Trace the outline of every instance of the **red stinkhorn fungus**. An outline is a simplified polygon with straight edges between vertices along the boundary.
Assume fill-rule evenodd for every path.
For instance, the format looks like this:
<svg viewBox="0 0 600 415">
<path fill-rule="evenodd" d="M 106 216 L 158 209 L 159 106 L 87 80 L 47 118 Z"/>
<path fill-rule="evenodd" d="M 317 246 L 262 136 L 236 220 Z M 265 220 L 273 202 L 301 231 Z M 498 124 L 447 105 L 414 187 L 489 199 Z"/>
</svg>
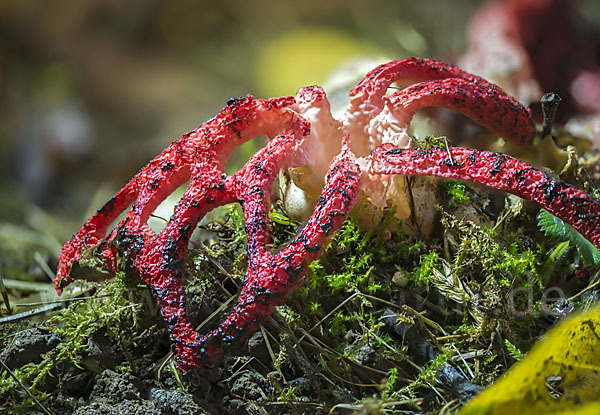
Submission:
<svg viewBox="0 0 600 415">
<path fill-rule="evenodd" d="M 115 274 L 122 258 L 153 291 L 175 347 L 177 365 L 182 371 L 220 357 L 228 346 L 248 336 L 284 302 L 301 282 L 309 263 L 315 259 L 328 238 L 339 228 L 356 202 L 362 180 L 381 180 L 384 174 L 415 174 L 461 178 L 506 190 L 535 201 L 568 222 L 598 246 L 598 205 L 579 191 L 509 156 L 467 149 L 399 149 L 392 144 L 398 140 L 386 128 L 405 133 L 415 111 L 425 106 L 444 106 L 461 112 L 506 138 L 525 144 L 530 142 L 535 132 L 529 111 L 494 85 L 452 66 L 436 61 L 412 58 L 383 65 L 371 72 L 351 93 L 350 105 L 342 123 L 332 118 L 324 91 L 318 87 L 301 88 L 297 96 L 255 101 L 251 96 L 233 100 L 215 117 L 173 143 L 139 172 L 120 192 L 93 215 L 64 247 L 60 256 L 55 286 L 59 293 L 75 278 L 106 278 Z M 240 296 L 231 313 L 215 331 L 203 336 L 194 331 L 186 315 L 182 283 L 183 265 L 191 235 L 201 218 L 216 206 L 239 202 L 244 212 L 248 237 L 248 268 Z M 324 187 L 307 224 L 285 248 L 276 254 L 269 253 L 268 212 L 274 178 L 280 169 L 304 165 L 317 155 L 331 159 Z M 225 163 L 236 146 L 260 134 L 273 138 L 232 177 L 224 174 Z M 157 235 L 147 224 L 148 217 L 167 195 L 189 179 L 190 183 L 165 228 Z M 370 155 L 357 160 L 349 147 L 351 138 L 371 141 L 362 147 L 375 150 Z M 390 97 L 384 97 L 387 87 L 394 81 L 423 81 Z M 102 272 L 90 273 L 86 258 L 96 255 L 103 263 Z M 107 236 L 108 226 L 130 205 L 130 211 Z M 341 141 L 336 156 L 331 147 L 318 142 L 325 139 Z"/>
</svg>

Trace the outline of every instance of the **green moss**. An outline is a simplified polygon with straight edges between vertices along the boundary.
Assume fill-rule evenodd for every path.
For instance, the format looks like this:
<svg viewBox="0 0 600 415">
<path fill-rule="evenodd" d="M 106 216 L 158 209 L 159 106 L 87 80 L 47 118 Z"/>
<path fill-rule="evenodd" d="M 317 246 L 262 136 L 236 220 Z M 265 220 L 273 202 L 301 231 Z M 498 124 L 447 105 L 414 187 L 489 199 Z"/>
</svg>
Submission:
<svg viewBox="0 0 600 415">
<path fill-rule="evenodd" d="M 448 140 L 446 136 L 425 136 L 424 138 L 418 141 L 418 147 L 427 148 L 448 148 Z"/>
<path fill-rule="evenodd" d="M 329 333 L 335 336 L 344 336 L 349 330 L 358 328 L 357 321 L 357 317 L 353 315 L 347 315 L 344 311 L 340 310 L 332 317 L 329 326 Z"/>
<path fill-rule="evenodd" d="M 102 284 L 95 296 L 84 300 L 75 301 L 67 308 L 61 311 L 46 322 L 47 326 L 60 336 L 62 341 L 59 346 L 44 355 L 42 361 L 38 364 L 29 363 L 21 368 L 21 379 L 26 382 L 30 382 L 34 389 L 43 383 L 46 377 L 59 361 L 70 360 L 77 366 L 81 368 L 82 351 L 88 347 L 89 340 L 95 332 L 104 329 L 108 335 L 115 339 L 130 336 L 135 332 L 138 322 L 137 313 L 142 306 L 127 296 L 130 280 L 120 272 L 115 278 Z"/>
<path fill-rule="evenodd" d="M 301 317 L 299 313 L 288 306 L 286 305 L 281 305 L 276 308 L 279 314 L 285 319 L 287 323 L 292 324 L 293 324 L 299 321 Z"/>
<path fill-rule="evenodd" d="M 362 231 L 358 226 L 356 219 L 352 216 L 344 222 L 340 230 L 334 237 L 319 259 L 311 264 L 309 268 L 308 280 L 313 288 L 317 287 L 328 290 L 333 293 L 343 290 L 348 291 L 362 291 L 373 294 L 389 288 L 391 279 L 382 279 L 372 274 L 375 268 L 391 270 L 399 263 L 414 263 L 418 258 L 425 245 L 419 241 L 411 241 L 401 230 L 401 223 L 394 218 L 395 209 L 388 209 L 380 225 L 372 230 Z"/>
<path fill-rule="evenodd" d="M 466 203 L 470 201 L 470 198 L 467 193 L 467 187 L 463 184 L 459 182 L 455 181 L 441 181 L 439 186 L 451 200 L 458 204 Z"/>
<path fill-rule="evenodd" d="M 457 243 L 450 246 L 454 248 L 454 258 L 452 266 L 458 276 L 467 280 L 477 281 L 498 294 L 507 293 L 498 285 L 508 288 L 532 283 L 538 287 L 542 287 L 541 279 L 538 270 L 541 265 L 541 258 L 545 256 L 544 249 L 540 246 L 535 246 L 533 250 L 525 247 L 522 238 L 516 234 L 505 235 L 503 245 L 496 241 L 496 233 L 490 229 L 481 227 L 471 222 L 457 219 L 442 211 L 442 223 Z"/>
<path fill-rule="evenodd" d="M 505 339 L 504 342 L 510 354 L 515 360 L 519 361 L 519 360 L 523 359 L 524 355 L 518 347 L 517 347 L 507 339 Z"/>
<path fill-rule="evenodd" d="M 321 305 L 319 302 L 313 301 L 311 302 L 309 302 L 308 306 L 307 311 L 312 315 L 320 316 L 322 314 L 320 310 Z"/>
<path fill-rule="evenodd" d="M 427 254 L 422 255 L 420 261 L 419 266 L 410 274 L 412 281 L 416 284 L 420 284 L 427 285 L 433 273 L 433 269 L 440 265 L 440 259 L 439 255 L 436 251 L 432 251 Z"/>
<path fill-rule="evenodd" d="M 355 219 L 350 217 L 344 224 L 341 229 L 334 237 L 332 242 L 325 251 L 327 257 L 313 262 L 309 268 L 309 280 L 314 286 L 327 287 L 332 293 L 340 290 L 351 290 L 367 286 L 373 269 L 372 261 L 373 253 L 366 247 L 371 238 L 370 234 L 361 234 Z M 331 273 L 323 266 L 323 261 L 335 261 L 336 266 L 332 268 L 340 271 Z M 377 289 L 376 287 L 369 290 Z"/>
<path fill-rule="evenodd" d="M 384 390 L 382 394 L 383 399 L 389 398 L 397 388 L 397 384 L 399 376 L 398 368 L 394 367 L 388 371 L 388 377 L 387 377 Z"/>
</svg>

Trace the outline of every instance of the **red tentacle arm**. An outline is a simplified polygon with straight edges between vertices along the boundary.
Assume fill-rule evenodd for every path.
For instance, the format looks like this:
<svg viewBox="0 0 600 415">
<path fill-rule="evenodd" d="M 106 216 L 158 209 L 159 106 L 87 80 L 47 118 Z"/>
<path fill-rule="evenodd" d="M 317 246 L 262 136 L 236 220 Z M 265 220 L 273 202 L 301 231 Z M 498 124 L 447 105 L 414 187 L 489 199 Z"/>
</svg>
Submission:
<svg viewBox="0 0 600 415">
<path fill-rule="evenodd" d="M 499 87 L 482 78 L 462 70 L 454 65 L 431 59 L 411 58 L 400 60 L 395 60 L 381 65 L 372 70 L 360 81 L 358 85 L 349 92 L 349 112 L 365 111 L 369 112 L 375 111 L 369 115 L 374 116 L 383 109 L 383 99 L 389 87 L 394 83 L 399 83 L 400 88 L 405 87 L 411 84 L 424 81 L 451 78 L 460 78 L 494 90 L 501 91 Z"/>
<path fill-rule="evenodd" d="M 250 96 L 244 99 L 234 100 L 217 116 L 175 142 L 145 167 L 108 203 L 91 218 L 64 248 L 59 259 L 59 269 L 55 283 L 58 292 L 75 277 L 70 270 L 79 268 L 78 277 L 89 277 L 81 263 L 83 253 L 99 249 L 104 259 L 104 278 L 115 274 L 117 255 L 121 254 L 153 290 L 177 351 L 189 366 L 197 363 L 187 344 L 195 342 L 198 337 L 187 318 L 182 287 L 182 271 L 190 237 L 198 222 L 207 212 L 220 205 L 237 201 L 236 190 L 223 170 L 228 157 L 236 146 L 260 134 L 274 135 L 277 131 L 284 132 L 294 144 L 289 154 L 299 153 L 310 126 L 287 107 L 293 103 L 293 98 L 266 100 L 255 100 Z M 146 222 L 150 214 L 168 194 L 190 177 L 190 183 L 165 228 L 157 236 L 148 226 Z M 107 226 L 132 203 L 127 215 L 104 240 Z M 290 164 L 299 160 L 289 156 Z"/>
<path fill-rule="evenodd" d="M 464 71 L 453 65 L 430 59 L 410 58 L 402 60 L 397 60 L 381 65 L 370 72 L 366 76 L 349 94 L 350 100 L 346 112 L 344 123 L 345 132 L 351 134 L 354 141 L 362 140 L 371 135 L 368 130 L 369 122 L 384 109 L 384 97 L 391 84 L 395 82 L 400 83 L 401 88 L 417 82 L 454 78 L 465 80 L 488 90 L 490 95 L 502 95 L 507 97 L 514 106 L 523 108 L 517 101 L 507 95 L 497 86 L 479 77 Z"/>
<path fill-rule="evenodd" d="M 503 138 L 521 145 L 530 144 L 535 134 L 535 127 L 528 110 L 509 96 L 494 89 L 482 86 L 466 80 L 457 78 L 431 81 L 418 83 L 388 97 L 384 97 L 385 107 L 377 118 L 388 118 L 391 114 L 396 120 L 400 129 L 397 133 L 406 134 L 411 121 L 415 113 L 419 110 L 426 107 L 443 107 L 460 113 L 475 121 Z"/>
<path fill-rule="evenodd" d="M 92 271 L 80 262 L 83 252 L 94 247 L 100 251 L 105 260 L 105 273 L 98 270 L 88 274 L 88 278 L 104 278 L 114 275 L 116 264 L 116 249 L 109 243 L 116 235 L 115 231 L 105 239 L 108 226 L 131 205 L 126 218 L 121 221 L 116 229 L 124 228 L 126 233 L 140 235 L 147 239 L 155 236 L 146 223 L 151 212 L 174 190 L 189 178 L 194 164 L 202 172 L 214 171 L 215 176 L 221 174 L 228 158 L 235 147 L 260 134 L 274 135 L 285 128 L 293 129 L 304 135 L 308 134 L 310 127 L 287 108 L 295 101 L 289 97 L 267 100 L 255 100 L 249 95 L 247 98 L 232 101 L 223 111 L 200 127 L 188 133 L 173 143 L 139 172 L 121 191 L 94 214 L 62 249 L 59 259 L 55 288 L 60 293 L 76 277 L 86 278 L 85 273 Z"/>
<path fill-rule="evenodd" d="M 597 247 L 600 248 L 600 204 L 581 191 L 525 163 L 504 154 L 456 147 L 428 149 L 397 149 L 390 145 L 381 145 L 369 157 L 368 169 L 371 174 L 392 174 L 433 176 L 459 179 L 476 182 L 492 188 L 506 191 L 527 200 L 535 201 L 542 207 L 572 226 Z"/>
<path fill-rule="evenodd" d="M 346 218 L 354 205 L 358 196 L 360 187 L 360 170 L 352 155 L 347 149 L 332 161 L 323 191 L 313 214 L 304 228 L 282 251 L 275 255 L 271 254 L 267 248 L 269 237 L 267 222 L 269 204 L 267 200 L 273 178 L 282 166 L 283 159 L 270 144 L 259 152 L 234 178 L 239 186 L 238 197 L 245 213 L 248 238 L 248 267 L 244 285 L 237 303 L 232 312 L 216 330 L 201 338 L 196 346 L 196 350 L 209 361 L 220 358 L 226 349 L 234 343 L 246 338 L 258 328 L 258 324 L 269 318 L 277 306 L 282 304 L 293 292 L 302 281 L 310 263 L 314 260 L 325 245 L 327 240 Z M 185 365 L 179 365 L 181 369 L 186 370 Z"/>
</svg>

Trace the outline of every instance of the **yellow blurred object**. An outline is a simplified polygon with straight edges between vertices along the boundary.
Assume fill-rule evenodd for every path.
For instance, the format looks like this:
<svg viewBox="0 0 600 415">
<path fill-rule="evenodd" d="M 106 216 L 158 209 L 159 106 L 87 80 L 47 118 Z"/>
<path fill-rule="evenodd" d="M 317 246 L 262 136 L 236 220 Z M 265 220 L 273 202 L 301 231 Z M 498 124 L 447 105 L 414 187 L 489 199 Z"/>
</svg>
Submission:
<svg viewBox="0 0 600 415">
<path fill-rule="evenodd" d="M 600 383 L 600 356 L 598 352 L 600 344 L 600 306 L 596 305 L 587 312 L 576 314 L 558 324 L 548 332 L 546 338 L 534 346 L 527 356 L 498 381 L 467 404 L 459 414 L 464 415 L 483 415 L 520 414 L 524 415 L 555 414 L 596 414 L 600 407 L 599 395 Z"/>
<path fill-rule="evenodd" d="M 373 48 L 369 47 L 359 40 L 342 31 L 328 28 L 301 28 L 284 33 L 265 45 L 258 57 L 255 70 L 256 81 L 260 94 L 266 97 L 289 95 L 294 95 L 298 89 L 305 86 L 322 84 L 336 67 L 346 60 L 352 57 L 373 52 Z"/>
</svg>

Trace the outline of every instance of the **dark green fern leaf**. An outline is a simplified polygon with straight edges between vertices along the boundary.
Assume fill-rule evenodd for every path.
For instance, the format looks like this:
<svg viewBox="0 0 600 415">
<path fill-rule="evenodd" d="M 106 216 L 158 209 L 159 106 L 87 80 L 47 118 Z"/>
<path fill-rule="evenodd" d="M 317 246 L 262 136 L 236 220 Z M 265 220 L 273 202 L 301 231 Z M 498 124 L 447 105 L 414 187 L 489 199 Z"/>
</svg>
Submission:
<svg viewBox="0 0 600 415">
<path fill-rule="evenodd" d="M 562 240 L 568 240 L 572 245 L 576 247 L 580 256 L 585 263 L 589 264 L 600 265 L 600 251 L 571 226 L 560 219 L 551 214 L 545 210 L 541 210 L 538 216 L 538 225 L 542 231 L 544 231 L 547 236 L 552 236 Z"/>
</svg>

